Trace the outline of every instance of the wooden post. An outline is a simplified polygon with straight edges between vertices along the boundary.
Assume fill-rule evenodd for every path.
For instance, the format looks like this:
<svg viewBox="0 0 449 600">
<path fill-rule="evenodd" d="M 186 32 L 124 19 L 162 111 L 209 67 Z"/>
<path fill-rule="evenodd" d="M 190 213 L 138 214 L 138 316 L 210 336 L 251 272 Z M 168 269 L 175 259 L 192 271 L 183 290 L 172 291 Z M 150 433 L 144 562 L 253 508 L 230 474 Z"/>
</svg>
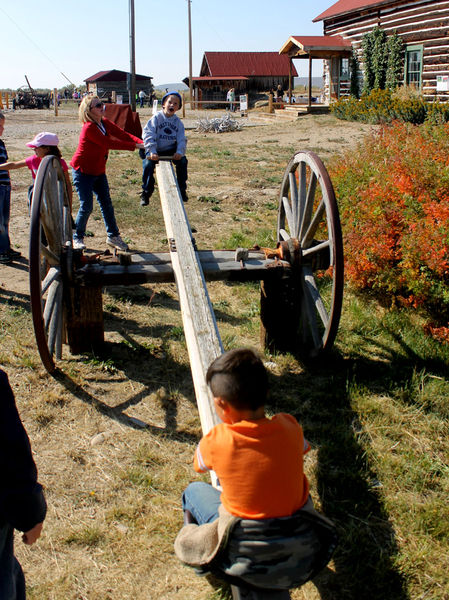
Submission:
<svg viewBox="0 0 449 600">
<path fill-rule="evenodd" d="M 57 88 L 55 88 L 53 89 L 54 105 L 54 112 L 55 116 L 58 116 L 58 101 Z"/>
<path fill-rule="evenodd" d="M 289 104 L 292 104 L 292 59 L 293 58 L 289 57 L 289 92 L 288 90 L 289 98 Z"/>
<path fill-rule="evenodd" d="M 293 272 L 289 273 L 279 273 L 279 277 L 261 282 L 260 317 L 261 321 L 260 338 L 262 346 L 270 351 L 293 352 L 298 349 L 299 341 L 298 331 L 301 315 L 300 311 L 302 302 L 299 277 Z"/>
<path fill-rule="evenodd" d="M 104 342 L 104 333 L 102 299 L 102 287 L 88 287 L 76 285 L 70 289 L 65 299 L 66 329 L 67 341 L 73 355 L 100 349 Z"/>
<path fill-rule="evenodd" d="M 2 98 L 2 94 L 0 91 L 0 109 L 3 109 L 4 108 Z"/>
<path fill-rule="evenodd" d="M 274 112 L 273 103 L 273 95 L 271 91 L 269 93 L 268 107 L 268 111 L 269 113 L 273 113 Z"/>
<path fill-rule="evenodd" d="M 111 97 L 112 103 L 116 103 L 117 96 L 116 91 L 112 91 L 111 93 Z"/>
<path fill-rule="evenodd" d="M 5 94 L 5 97 L 6 109 L 9 109 L 9 95 L 7 91 Z"/>
<path fill-rule="evenodd" d="M 308 76 L 309 82 L 308 104 L 309 109 L 310 111 L 312 100 L 311 101 L 312 96 L 312 58 L 310 54 L 309 56 L 309 72 Z"/>
</svg>

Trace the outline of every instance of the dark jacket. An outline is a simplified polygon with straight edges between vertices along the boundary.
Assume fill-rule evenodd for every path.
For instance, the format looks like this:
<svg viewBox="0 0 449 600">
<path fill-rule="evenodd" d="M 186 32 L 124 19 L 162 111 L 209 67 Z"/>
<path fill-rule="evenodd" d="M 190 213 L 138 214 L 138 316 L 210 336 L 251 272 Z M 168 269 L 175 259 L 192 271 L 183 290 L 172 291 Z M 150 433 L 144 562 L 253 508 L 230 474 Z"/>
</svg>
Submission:
<svg viewBox="0 0 449 600">
<path fill-rule="evenodd" d="M 17 410 L 14 397 L 6 373 L 0 369 L 0 514 L 0 525 L 8 523 L 13 527 L 23 532 L 29 531 L 37 524 L 43 522 L 46 514 L 46 503 L 42 487 L 37 481 L 37 471 L 32 454 L 29 439 L 21 421 Z"/>
</svg>

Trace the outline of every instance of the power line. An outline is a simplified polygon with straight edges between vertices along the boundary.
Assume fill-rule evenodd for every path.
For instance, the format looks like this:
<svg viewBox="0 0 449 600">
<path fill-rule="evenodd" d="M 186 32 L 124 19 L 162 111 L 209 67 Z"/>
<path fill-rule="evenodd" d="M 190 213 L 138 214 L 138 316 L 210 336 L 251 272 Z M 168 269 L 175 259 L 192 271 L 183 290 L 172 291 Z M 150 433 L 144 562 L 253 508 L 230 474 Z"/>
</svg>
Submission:
<svg viewBox="0 0 449 600">
<path fill-rule="evenodd" d="M 56 64 L 38 45 L 14 20 L 1 6 L 0 11 L 11 21 L 22 34 L 23 36 L 27 38 L 29 42 L 31 42 L 40 53 L 48 60 L 63 77 L 73 85 L 74 85 L 70 80 L 60 69 Z"/>
</svg>

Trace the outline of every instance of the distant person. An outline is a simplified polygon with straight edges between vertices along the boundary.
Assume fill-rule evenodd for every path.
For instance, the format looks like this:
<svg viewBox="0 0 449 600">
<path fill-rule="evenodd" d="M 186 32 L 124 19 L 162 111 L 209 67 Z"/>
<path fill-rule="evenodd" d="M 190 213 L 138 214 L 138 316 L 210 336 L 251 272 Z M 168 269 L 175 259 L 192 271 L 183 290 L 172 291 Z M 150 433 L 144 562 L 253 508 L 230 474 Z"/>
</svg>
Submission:
<svg viewBox="0 0 449 600">
<path fill-rule="evenodd" d="M 230 112 L 234 112 L 235 108 L 235 92 L 234 88 L 230 88 L 227 93 L 227 95 L 226 99 L 229 103 L 229 108 Z"/>
<path fill-rule="evenodd" d="M 146 96 L 145 92 L 142 90 L 140 90 L 138 96 L 139 98 L 140 108 L 142 108 L 144 107 L 144 103 Z"/>
<path fill-rule="evenodd" d="M 52 155 L 59 159 L 64 174 L 69 202 L 71 210 L 72 204 L 72 186 L 68 172 L 68 168 L 67 164 L 62 158 L 61 152 L 58 147 L 59 141 L 57 134 L 49 132 L 40 132 L 29 142 L 25 145 L 33 149 L 35 154 L 28 157 L 22 160 L 13 162 L 7 162 L 0 165 L 0 169 L 11 170 L 28 167 L 32 175 L 33 183 L 28 190 L 28 198 L 29 206 L 31 207 L 32 196 L 34 188 L 34 182 L 40 163 L 45 156 Z"/>
<path fill-rule="evenodd" d="M 279 575 L 285 587 L 295 587 L 297 576 L 311 578 L 311 563 L 323 549 L 301 516 L 301 510 L 306 510 L 324 523 L 329 533 L 329 547 L 321 568 L 328 562 L 336 543 L 332 523 L 315 512 L 309 493 L 309 483 L 304 472 L 304 456 L 310 449 L 301 426 L 291 414 L 281 413 L 268 418 L 265 413 L 268 390 L 268 376 L 262 361 L 251 349 L 235 349 L 221 354 L 207 369 L 206 381 L 211 391 L 216 412 L 222 423 L 215 425 L 200 441 L 194 454 L 194 470 L 199 473 L 214 471 L 221 486 L 221 491 L 202 481 L 191 482 L 183 492 L 182 505 L 188 525 L 181 530 L 175 542 L 175 552 L 185 563 L 207 568 L 210 563 L 204 549 L 209 545 L 213 566 L 229 574 L 262 587 L 278 587 Z M 227 538 L 230 542 L 229 554 L 226 547 Z"/>
<path fill-rule="evenodd" d="M 82 250 L 86 248 L 84 241 L 88 219 L 93 209 L 93 194 L 95 194 L 101 210 L 107 233 L 106 244 L 120 250 L 128 251 L 128 246 L 121 238 L 116 221 L 106 173 L 106 164 L 109 150 L 114 149 L 131 151 L 144 148 L 142 140 L 134 135 L 128 133 L 103 116 L 104 105 L 97 96 L 86 96 L 81 102 L 79 109 L 79 120 L 83 124 L 77 149 L 71 161 L 73 182 L 78 194 L 80 202 L 79 210 L 76 219 L 73 240 L 73 248 Z"/>
<path fill-rule="evenodd" d="M 28 437 L 19 416 L 12 391 L 6 373 L 0 369 L 0 475 L 1 479 L 0 498 L 0 599 L 5 600 L 25 600 L 26 595 L 24 574 L 20 564 L 14 555 L 14 529 L 24 532 L 21 538 L 25 544 L 32 545 L 40 537 L 47 508 L 42 486 L 37 482 L 37 472 Z"/>
<path fill-rule="evenodd" d="M 146 124 L 143 131 L 143 137 L 145 150 L 139 154 L 143 160 L 142 188 L 140 206 L 147 206 L 154 189 L 154 170 L 160 156 L 172 156 L 175 167 L 179 189 L 184 203 L 189 200 L 186 192 L 187 184 L 187 168 L 188 162 L 185 156 L 186 144 L 184 125 L 175 113 L 182 107 L 182 96 L 177 92 L 173 91 L 165 94 L 162 99 L 162 110 L 158 111 Z"/>
<path fill-rule="evenodd" d="M 280 102 L 283 100 L 284 91 L 282 85 L 280 84 L 278 84 L 276 91 L 277 101 Z"/>
<path fill-rule="evenodd" d="M 10 207 L 11 189 L 11 183 L 8 170 L 0 168 L 0 264 L 10 264 L 16 258 L 20 257 L 21 253 L 16 251 L 11 248 L 9 233 Z M 8 161 L 8 154 L 4 142 L 0 138 L 0 163 L 4 163 Z M 3 133 L 5 124 L 5 117 L 4 113 L 0 112 L 0 137 Z"/>
</svg>

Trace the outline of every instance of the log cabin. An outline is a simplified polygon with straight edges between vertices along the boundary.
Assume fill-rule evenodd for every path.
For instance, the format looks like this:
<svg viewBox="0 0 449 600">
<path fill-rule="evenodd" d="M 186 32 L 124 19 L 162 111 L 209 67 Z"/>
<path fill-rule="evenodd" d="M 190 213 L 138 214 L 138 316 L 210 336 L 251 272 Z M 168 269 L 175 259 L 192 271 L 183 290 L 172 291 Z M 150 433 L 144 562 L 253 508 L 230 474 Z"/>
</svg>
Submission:
<svg viewBox="0 0 449 600">
<path fill-rule="evenodd" d="M 312 21 L 316 22 L 323 21 L 323 32 L 325 36 L 338 36 L 350 42 L 360 61 L 361 72 L 363 76 L 363 62 L 361 44 L 363 36 L 377 26 L 384 30 L 388 37 L 395 32 L 404 42 L 404 84 L 413 86 L 422 92 L 425 99 L 449 101 L 449 0 L 339 0 Z M 336 98 L 349 93 L 349 61 L 347 57 L 340 57 L 325 62 L 324 73 L 328 97 Z M 333 86 L 328 85 L 332 80 Z"/>
<path fill-rule="evenodd" d="M 323 36 L 312 38 L 301 36 L 291 36 L 280 50 L 280 54 L 287 54 L 291 60 L 298 58 L 308 58 L 310 65 L 313 58 L 322 58 L 324 63 L 324 98 L 326 103 L 349 94 L 351 73 L 351 55 L 353 51 L 359 62 L 360 89 L 362 88 L 363 72 L 363 59 L 362 42 L 363 36 L 379 26 L 389 37 L 395 33 L 402 39 L 404 46 L 404 56 L 403 83 L 414 87 L 421 92 L 426 100 L 449 101 L 449 0 L 339 0 L 315 18 L 313 22 L 323 21 Z"/>
</svg>

